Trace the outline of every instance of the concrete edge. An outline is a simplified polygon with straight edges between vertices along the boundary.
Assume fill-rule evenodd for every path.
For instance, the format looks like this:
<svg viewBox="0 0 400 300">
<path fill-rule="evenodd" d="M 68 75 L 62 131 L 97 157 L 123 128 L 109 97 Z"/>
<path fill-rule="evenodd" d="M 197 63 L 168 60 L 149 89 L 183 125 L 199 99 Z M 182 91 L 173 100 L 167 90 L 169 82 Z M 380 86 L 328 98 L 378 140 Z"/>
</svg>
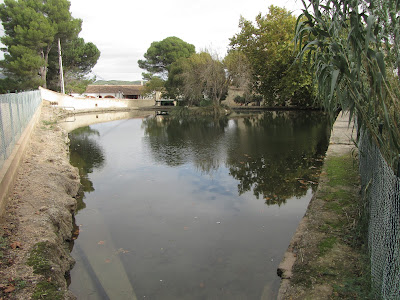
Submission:
<svg viewBox="0 0 400 300">
<path fill-rule="evenodd" d="M 0 171 L 0 218 L 4 215 L 8 199 L 7 199 L 16 179 L 18 169 L 24 156 L 27 146 L 29 143 L 31 135 L 40 117 L 43 101 L 39 106 L 28 124 L 15 145 L 13 150 L 11 154 L 4 163 Z"/>
</svg>

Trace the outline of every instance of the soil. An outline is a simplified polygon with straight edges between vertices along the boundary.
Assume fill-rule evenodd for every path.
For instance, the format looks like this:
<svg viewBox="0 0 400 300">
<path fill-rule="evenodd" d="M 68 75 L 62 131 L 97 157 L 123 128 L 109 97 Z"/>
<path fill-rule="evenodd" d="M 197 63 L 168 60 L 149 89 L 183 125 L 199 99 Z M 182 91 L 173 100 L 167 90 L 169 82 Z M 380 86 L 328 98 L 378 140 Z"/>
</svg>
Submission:
<svg viewBox="0 0 400 300">
<path fill-rule="evenodd" d="M 335 122 L 317 191 L 310 203 L 306 213 L 299 226 L 279 267 L 278 272 L 282 279 L 278 299 L 370 299 L 370 282 L 367 258 L 364 254 L 365 250 L 361 231 L 362 225 L 362 206 L 356 154 L 352 136 L 354 133 L 348 123 L 348 117 L 340 115 Z"/>
<path fill-rule="evenodd" d="M 74 198 L 77 194 L 80 186 L 79 174 L 77 170 L 69 164 L 68 135 L 56 124 L 61 112 L 48 106 L 43 106 L 40 120 L 33 133 L 22 163 L 19 168 L 17 179 L 7 205 L 6 210 L 0 221 L 0 299 L 76 299 L 67 289 L 66 277 L 74 262 L 70 256 L 69 243 L 71 239 L 73 227 L 73 215 L 76 208 L 76 202 Z"/>
</svg>

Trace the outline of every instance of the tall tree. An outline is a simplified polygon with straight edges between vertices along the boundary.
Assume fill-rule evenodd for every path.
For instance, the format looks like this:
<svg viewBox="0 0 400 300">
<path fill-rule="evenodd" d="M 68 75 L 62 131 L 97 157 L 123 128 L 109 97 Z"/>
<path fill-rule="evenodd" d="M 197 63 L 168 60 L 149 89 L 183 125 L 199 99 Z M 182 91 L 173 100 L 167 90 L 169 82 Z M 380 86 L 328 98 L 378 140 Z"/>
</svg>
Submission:
<svg viewBox="0 0 400 300">
<path fill-rule="evenodd" d="M 232 49 L 241 51 L 247 58 L 251 66 L 253 74 L 252 86 L 255 92 L 263 95 L 267 103 L 271 105 L 284 105 L 288 100 L 293 104 L 311 104 L 311 77 L 305 69 L 301 72 L 299 70 L 299 65 L 294 64 L 296 55 L 293 50 L 294 29 L 296 24 L 296 18 L 284 8 L 280 8 L 273 5 L 269 7 L 269 13 L 264 16 L 260 14 L 255 18 L 255 24 L 241 17 L 239 25 L 240 32 L 231 38 L 230 45 Z M 301 97 L 305 103 L 298 103 Z"/>
<path fill-rule="evenodd" d="M 190 56 L 195 53 L 195 46 L 184 41 L 177 37 L 168 37 L 161 41 L 157 41 L 152 43 L 144 55 L 145 60 L 138 60 L 139 67 L 149 72 L 150 76 L 157 75 L 165 80 L 168 76 L 169 69 L 170 65 L 182 57 L 186 58 Z M 143 75 L 146 77 L 146 74 Z"/>
<path fill-rule="evenodd" d="M 83 93 L 86 88 L 87 84 L 91 83 L 94 79 L 86 77 L 88 75 L 96 64 L 100 56 L 100 52 L 94 44 L 90 42 L 86 43 L 83 38 L 75 37 L 73 40 L 65 42 L 62 48 L 62 53 L 64 72 L 65 83 L 67 92 L 73 92 Z M 49 55 L 49 61 L 47 81 L 47 86 L 53 90 L 59 90 L 59 81 L 58 75 L 60 71 L 58 61 L 58 49 L 54 46 Z"/>
<path fill-rule="evenodd" d="M 0 16 L 4 30 L 4 35 L 0 41 L 5 45 L 4 52 L 4 60 L 0 62 L 0 66 L 3 70 L 5 74 L 18 83 L 20 87 L 24 89 L 35 88 L 39 85 L 47 86 L 47 74 L 50 52 L 60 38 L 62 42 L 70 41 L 77 37 L 81 29 L 82 20 L 73 18 L 69 10 L 71 3 L 67 0 L 4 0 L 4 3 L 0 5 Z"/>
<path fill-rule="evenodd" d="M 249 61 L 242 51 L 236 50 L 231 50 L 225 58 L 223 62 L 227 69 L 231 85 L 236 87 L 243 91 L 243 99 L 245 103 L 251 102 L 250 100 L 252 96 L 252 80 L 253 72 Z"/>
<path fill-rule="evenodd" d="M 167 82 L 171 87 L 173 82 L 179 96 L 188 101 L 189 105 L 199 105 L 202 100 L 210 101 L 217 105 L 225 98 L 228 90 L 229 82 L 223 63 L 217 58 L 213 58 L 212 55 L 207 52 L 202 52 L 198 54 L 194 54 L 188 58 L 182 58 L 171 65 L 171 72 Z"/>
</svg>

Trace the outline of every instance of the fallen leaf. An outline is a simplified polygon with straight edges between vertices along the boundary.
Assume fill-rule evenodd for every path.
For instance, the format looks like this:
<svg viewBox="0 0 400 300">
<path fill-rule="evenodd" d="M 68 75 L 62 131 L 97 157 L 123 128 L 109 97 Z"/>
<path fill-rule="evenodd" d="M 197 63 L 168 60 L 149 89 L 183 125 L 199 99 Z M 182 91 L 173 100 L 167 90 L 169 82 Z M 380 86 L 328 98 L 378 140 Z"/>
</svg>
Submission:
<svg viewBox="0 0 400 300">
<path fill-rule="evenodd" d="M 110 263 L 112 261 L 110 259 L 106 259 L 105 261 L 106 263 Z"/>
<path fill-rule="evenodd" d="M 297 181 L 304 185 L 307 185 L 307 182 L 301 179 Z"/>
<path fill-rule="evenodd" d="M 20 242 L 15 242 L 11 244 L 11 248 L 15 250 L 17 248 L 21 248 L 21 246 L 22 246 Z"/>
<path fill-rule="evenodd" d="M 124 254 L 129 253 L 129 251 L 122 248 L 121 248 L 117 250 L 116 253 L 117 254 L 123 253 Z M 162 251 L 162 248 L 161 249 Z"/>
<path fill-rule="evenodd" d="M 10 285 L 8 286 L 4 289 L 5 294 L 6 293 L 10 293 L 14 291 L 15 289 L 16 288 L 12 285 Z"/>
</svg>

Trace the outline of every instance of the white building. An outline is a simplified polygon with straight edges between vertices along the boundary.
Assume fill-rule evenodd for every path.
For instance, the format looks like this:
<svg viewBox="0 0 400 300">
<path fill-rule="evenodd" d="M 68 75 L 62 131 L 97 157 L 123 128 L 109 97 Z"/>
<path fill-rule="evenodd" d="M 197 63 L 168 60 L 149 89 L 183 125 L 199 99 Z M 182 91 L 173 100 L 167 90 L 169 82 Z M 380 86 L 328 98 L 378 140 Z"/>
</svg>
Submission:
<svg viewBox="0 0 400 300">
<path fill-rule="evenodd" d="M 142 97 L 144 86 L 142 85 L 89 85 L 83 95 L 87 97 L 100 98 L 107 98 L 128 99 L 143 99 L 143 95 Z"/>
</svg>

